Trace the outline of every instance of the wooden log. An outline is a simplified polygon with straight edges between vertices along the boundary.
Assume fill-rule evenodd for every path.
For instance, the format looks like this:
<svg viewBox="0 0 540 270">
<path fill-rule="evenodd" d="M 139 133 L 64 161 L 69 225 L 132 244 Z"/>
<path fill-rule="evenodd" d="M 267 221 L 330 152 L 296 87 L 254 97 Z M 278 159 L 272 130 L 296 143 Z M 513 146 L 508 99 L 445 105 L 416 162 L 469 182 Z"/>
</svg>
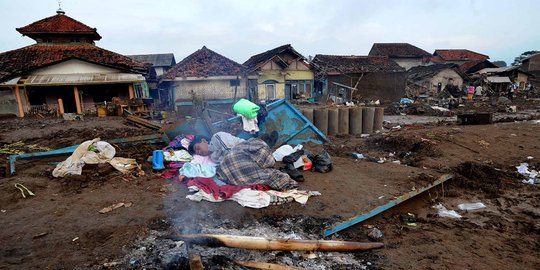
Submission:
<svg viewBox="0 0 540 270">
<path fill-rule="evenodd" d="M 355 252 L 379 248 L 383 248 L 384 244 L 380 242 L 351 242 L 343 241 L 321 240 L 307 240 L 285 239 L 270 239 L 262 237 L 239 236 L 233 235 L 201 234 L 196 234 L 192 235 L 180 235 L 176 237 L 169 237 L 174 240 L 187 242 L 191 244 L 195 244 L 213 247 L 224 247 L 248 249 L 259 250 L 303 251 L 318 251 L 341 252 Z"/>
<path fill-rule="evenodd" d="M 137 124 L 153 129 L 157 130 L 161 129 L 162 126 L 158 124 L 156 124 L 150 121 L 133 115 L 130 115 L 126 118 L 128 122 L 129 122 Z"/>
<path fill-rule="evenodd" d="M 190 269 L 193 270 L 204 270 L 204 266 L 202 262 L 201 256 L 198 254 L 191 254 L 190 252 L 189 257 L 189 261 Z"/>
<path fill-rule="evenodd" d="M 236 260 L 233 262 L 239 265 L 257 269 L 276 270 L 305 270 L 306 268 L 295 267 L 278 264 L 268 263 L 249 261 Z"/>
</svg>

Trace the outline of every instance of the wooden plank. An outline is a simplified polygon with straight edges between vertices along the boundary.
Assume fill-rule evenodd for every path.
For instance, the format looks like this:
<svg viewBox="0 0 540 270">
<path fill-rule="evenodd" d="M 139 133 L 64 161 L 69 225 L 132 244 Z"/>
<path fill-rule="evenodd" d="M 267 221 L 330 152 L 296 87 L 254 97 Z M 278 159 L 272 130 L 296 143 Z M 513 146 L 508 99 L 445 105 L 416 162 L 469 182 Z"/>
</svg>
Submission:
<svg viewBox="0 0 540 270">
<path fill-rule="evenodd" d="M 204 266 L 202 262 L 201 256 L 198 254 L 194 254 L 190 253 L 189 256 L 189 261 L 190 269 L 193 270 L 204 270 Z"/>
<path fill-rule="evenodd" d="M 257 269 L 276 270 L 305 270 L 306 268 L 295 267 L 278 264 L 268 263 L 249 261 L 237 260 L 233 262 L 239 265 Z"/>
<path fill-rule="evenodd" d="M 418 190 L 414 190 L 399 197 L 394 200 L 387 203 L 368 212 L 358 216 L 352 218 L 348 220 L 338 224 L 332 228 L 325 231 L 323 236 L 326 237 L 364 221 L 385 211 L 426 191 L 453 178 L 453 175 L 449 174 L 443 175 L 437 180 L 427 186 L 422 188 Z"/>
</svg>

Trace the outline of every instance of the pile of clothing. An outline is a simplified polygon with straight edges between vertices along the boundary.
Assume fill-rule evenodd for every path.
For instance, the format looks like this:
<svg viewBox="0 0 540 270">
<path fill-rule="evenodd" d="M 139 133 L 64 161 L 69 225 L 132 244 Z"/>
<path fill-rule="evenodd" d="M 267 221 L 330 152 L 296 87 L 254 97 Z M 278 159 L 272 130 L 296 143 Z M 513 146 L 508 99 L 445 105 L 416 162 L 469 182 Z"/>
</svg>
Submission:
<svg viewBox="0 0 540 270">
<path fill-rule="evenodd" d="M 309 191 L 297 191 L 298 183 L 287 174 L 274 168 L 276 162 L 268 145 L 265 141 L 255 138 L 244 140 L 224 132 L 219 132 L 213 135 L 208 146 L 212 153 L 208 156 L 192 155 L 188 152 L 189 146 L 194 136 L 179 135 L 162 151 L 167 170 L 161 177 L 166 178 L 178 178 L 186 181 L 189 190 L 196 193 L 187 196 L 189 200 L 199 201 L 204 200 L 214 202 L 218 202 L 226 200 L 233 200 L 246 207 L 258 208 L 295 201 L 301 203 L 306 203 L 309 197 L 321 193 Z"/>
</svg>

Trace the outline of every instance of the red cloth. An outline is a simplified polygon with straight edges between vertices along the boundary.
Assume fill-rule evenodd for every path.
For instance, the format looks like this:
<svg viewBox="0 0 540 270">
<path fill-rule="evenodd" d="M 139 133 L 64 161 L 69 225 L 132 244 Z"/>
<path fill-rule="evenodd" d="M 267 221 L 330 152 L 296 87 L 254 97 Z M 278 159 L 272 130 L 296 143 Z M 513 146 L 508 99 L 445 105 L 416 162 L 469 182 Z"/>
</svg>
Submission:
<svg viewBox="0 0 540 270">
<path fill-rule="evenodd" d="M 227 199 L 233 196 L 234 194 L 243 189 L 252 189 L 256 190 L 265 191 L 269 190 L 268 186 L 262 184 L 244 185 L 238 185 L 240 186 L 226 184 L 221 186 L 217 185 L 213 179 L 209 178 L 197 177 L 198 178 L 193 178 L 188 181 L 187 184 L 188 187 L 193 186 L 197 187 L 205 192 L 213 195 L 215 199 L 221 198 L 222 199 Z"/>
<path fill-rule="evenodd" d="M 162 174 L 161 175 L 161 179 L 174 179 L 178 178 L 179 174 L 179 170 L 183 165 L 184 162 L 172 162 L 167 165 L 168 169 Z"/>
</svg>

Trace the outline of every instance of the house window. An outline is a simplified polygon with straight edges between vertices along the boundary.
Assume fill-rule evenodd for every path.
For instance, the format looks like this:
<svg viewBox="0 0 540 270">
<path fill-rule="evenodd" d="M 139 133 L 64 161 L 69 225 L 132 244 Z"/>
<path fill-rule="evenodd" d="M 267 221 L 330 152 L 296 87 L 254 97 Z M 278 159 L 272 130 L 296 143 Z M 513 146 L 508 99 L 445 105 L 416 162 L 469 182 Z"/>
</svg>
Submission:
<svg viewBox="0 0 540 270">
<path fill-rule="evenodd" d="M 272 84 L 265 84 L 266 99 L 269 100 L 275 100 L 276 98 L 276 84 L 274 83 Z"/>
<path fill-rule="evenodd" d="M 312 96 L 312 89 L 313 81 L 309 80 L 287 80 L 285 86 L 289 93 L 289 98 L 294 99 L 298 99 L 302 97 L 302 95 L 306 98 L 308 98 Z"/>
</svg>

